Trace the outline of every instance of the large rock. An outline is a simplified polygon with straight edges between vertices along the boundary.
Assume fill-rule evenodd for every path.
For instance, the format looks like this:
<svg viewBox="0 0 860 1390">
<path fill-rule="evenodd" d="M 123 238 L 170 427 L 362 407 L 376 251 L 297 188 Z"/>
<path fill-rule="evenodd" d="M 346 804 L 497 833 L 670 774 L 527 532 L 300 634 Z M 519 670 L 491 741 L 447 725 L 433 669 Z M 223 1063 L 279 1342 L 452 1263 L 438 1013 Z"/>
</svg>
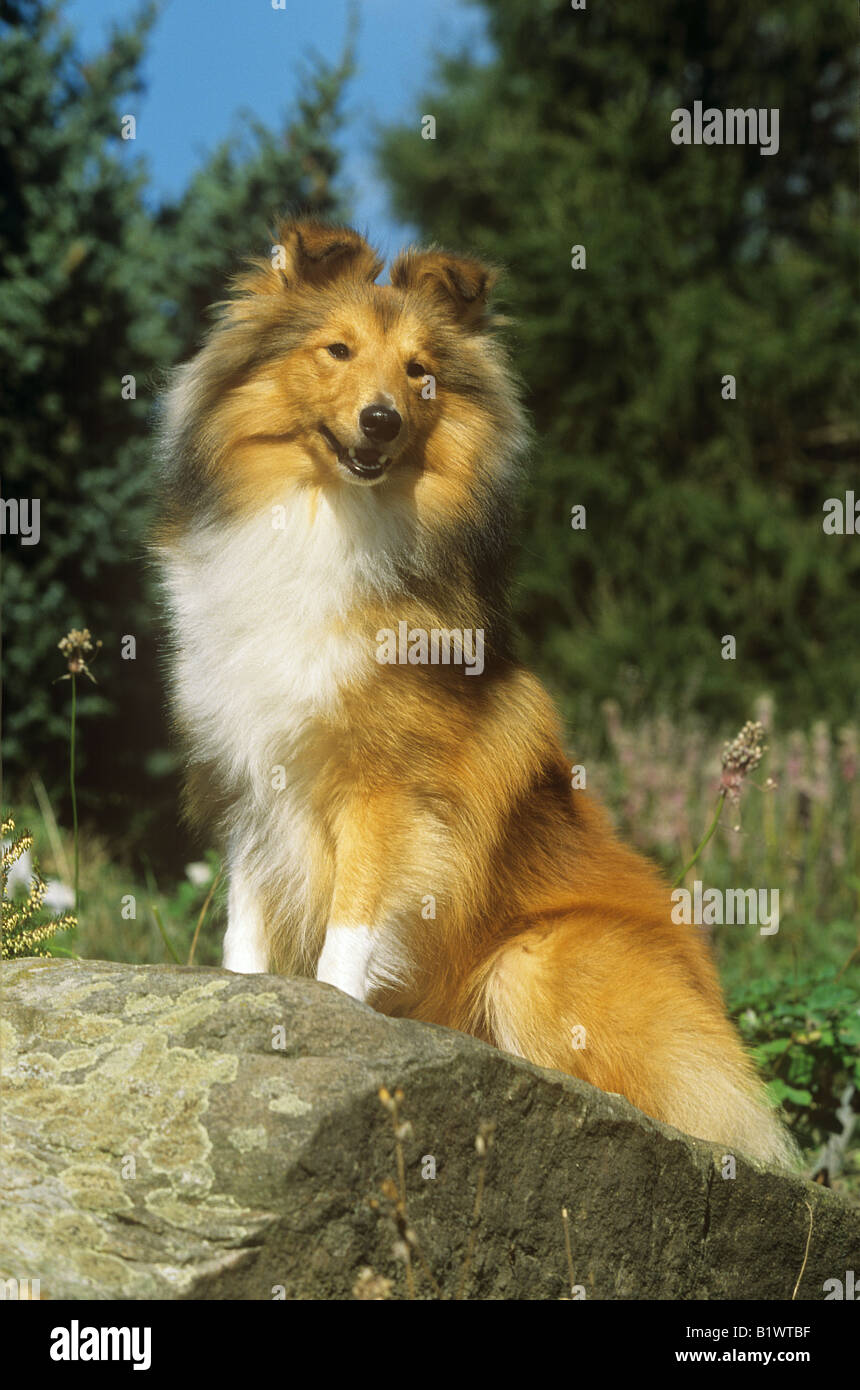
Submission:
<svg viewBox="0 0 860 1390">
<path fill-rule="evenodd" d="M 0 1273 L 5 1278 L 40 1278 L 43 1296 L 58 1298 L 272 1298 L 281 1286 L 288 1298 L 350 1298 L 362 1266 L 392 1280 L 391 1297 L 406 1297 L 405 1270 L 383 1181 L 397 1176 L 392 1117 L 379 1101 L 379 1087 L 403 1087 L 402 1115 L 414 1132 L 403 1140 L 409 1224 L 446 1296 L 458 1289 L 480 1167 L 475 1141 L 481 1123 L 495 1122 L 467 1298 L 565 1298 L 569 1283 L 560 1208 L 568 1206 L 574 1277 L 592 1299 L 790 1298 L 802 1265 L 812 1212 L 812 1238 L 798 1299 L 822 1299 L 824 1282 L 858 1266 L 859 1215 L 831 1193 L 738 1161 L 734 1179 L 721 1177 L 720 1152 L 643 1117 L 624 1100 L 509 1056 L 450 1030 L 381 1016 L 325 985 L 270 976 L 241 977 L 215 969 L 28 960 L 1 966 L 4 1172 L 0 1186 Z M 430 1283 L 422 1276 L 417 1293 L 430 1296 Z"/>
</svg>

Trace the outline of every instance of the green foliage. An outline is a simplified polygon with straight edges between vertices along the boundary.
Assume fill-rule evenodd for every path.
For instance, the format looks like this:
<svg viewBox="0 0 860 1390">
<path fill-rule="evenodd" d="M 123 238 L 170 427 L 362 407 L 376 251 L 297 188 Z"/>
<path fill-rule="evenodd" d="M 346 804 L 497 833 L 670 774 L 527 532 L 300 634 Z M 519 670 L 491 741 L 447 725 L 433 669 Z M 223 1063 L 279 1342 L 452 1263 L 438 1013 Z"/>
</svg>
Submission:
<svg viewBox="0 0 860 1390">
<path fill-rule="evenodd" d="M 133 101 L 147 18 L 116 39 L 106 53 L 83 71 L 68 33 L 44 5 L 24 6 L 17 25 L 0 31 L 0 162 L 0 362 L 6 405 L 0 436 L 4 465 L 4 496 L 37 496 L 42 507 L 39 545 L 4 544 L 4 600 L 6 708 L 4 743 L 7 772 L 13 774 L 39 744 L 55 785 L 62 774 L 67 730 L 64 699 L 50 683 L 62 671 L 55 645 L 66 629 L 91 621 L 115 641 L 117 631 L 135 631 L 137 520 L 146 504 L 145 400 L 122 401 L 119 378 L 128 371 L 143 376 L 170 350 L 152 295 L 141 173 L 120 151 L 118 104 L 121 96 Z M 109 737 L 111 705 L 105 690 L 94 690 L 81 702 L 84 721 L 101 716 Z"/>
<path fill-rule="evenodd" d="M 226 890 L 218 855 L 211 849 L 194 864 L 182 864 L 179 873 L 170 873 L 159 859 L 155 868 L 145 854 L 119 855 L 114 838 L 109 841 L 87 824 L 81 833 L 80 893 L 82 906 L 77 922 L 63 928 L 68 934 L 49 942 L 46 953 L 142 964 L 161 962 L 187 963 L 197 924 L 205 907 L 192 962 L 198 965 L 220 965 L 222 941 L 226 923 Z M 72 897 L 74 841 L 71 831 L 58 825 L 49 806 L 23 802 L 14 808 L 14 821 L 32 826 L 36 843 L 45 847 L 42 858 L 46 877 Z"/>
<path fill-rule="evenodd" d="M 860 568 L 858 542 L 822 532 L 822 504 L 856 485 L 856 314 L 851 287 L 856 276 L 853 107 L 856 42 L 853 20 L 836 0 L 744 6 L 725 0 L 660 0 L 638 7 L 593 6 L 576 14 L 554 0 L 485 0 L 495 59 L 483 65 L 466 56 L 443 62 L 420 110 L 436 116 L 436 140 L 421 140 L 419 120 L 384 135 L 380 156 L 397 211 L 427 236 L 507 265 L 506 299 L 517 324 L 513 345 L 539 435 L 526 491 L 518 607 L 526 657 L 550 675 L 568 713 L 589 718 L 589 701 L 631 695 L 670 711 L 686 705 L 739 722 L 762 689 L 774 690 L 783 717 L 805 723 L 811 711 L 842 719 L 857 709 L 858 667 L 845 650 Z M 780 108 L 780 152 L 763 158 L 756 146 L 680 147 L 670 141 L 671 111 L 700 99 L 706 106 Z M 720 637 L 737 637 L 738 660 L 721 660 Z M 587 506 L 587 530 L 570 529 L 572 505 Z M 737 400 L 721 399 L 723 375 L 737 377 Z M 587 270 L 571 269 L 573 245 L 586 247 Z"/>
<path fill-rule="evenodd" d="M 860 1008 L 856 987 L 841 980 L 833 968 L 799 977 L 793 988 L 786 989 L 785 980 L 759 979 L 737 990 L 731 1002 L 743 1036 L 751 1046 L 754 1059 L 768 1081 L 768 1088 L 774 1102 L 782 1105 L 793 1123 L 794 1133 L 804 1147 L 816 1146 L 843 1129 L 837 1114 L 846 1086 L 854 1085 L 854 1110 L 860 1110 Z"/>
<path fill-rule="evenodd" d="M 158 956 L 181 963 L 220 965 L 222 937 L 225 926 L 224 913 L 224 884 L 219 856 L 210 849 L 202 861 L 186 868 L 186 874 L 167 890 L 161 892 L 151 867 L 147 868 L 147 893 L 145 901 L 161 937 L 164 949 Z M 193 962 L 189 959 L 193 943 L 194 949 Z M 195 931 L 200 921 L 200 932 Z"/>
<path fill-rule="evenodd" d="M 221 297 L 238 255 L 268 249 L 271 219 L 292 204 L 329 214 L 341 211 L 330 185 L 338 163 L 332 143 L 347 64 L 313 73 L 292 123 L 274 134 L 251 122 L 215 152 L 178 202 L 152 210 L 146 201 L 147 172 L 132 142 L 121 139 L 121 116 L 135 111 L 152 6 L 112 38 L 104 53 L 85 65 L 55 5 L 17 0 L 3 8 L 0 26 L 0 370 L 5 397 L 0 436 L 4 498 L 37 497 L 41 505 L 41 539 L 35 546 L 4 538 L 4 770 L 23 795 L 35 757 L 63 819 L 68 716 L 55 645 L 68 628 L 88 625 L 104 639 L 98 686 L 82 691 L 78 707 L 82 810 L 89 818 L 122 830 L 129 840 L 163 827 L 162 852 L 172 853 L 177 796 L 170 775 L 157 645 L 156 610 L 145 557 L 145 540 L 154 497 L 153 405 L 167 368 L 191 353 L 205 326 L 204 308 Z M 136 638 L 136 660 L 121 659 L 121 641 L 126 634 Z M 123 377 L 135 377 L 136 398 L 123 400 Z"/>
<path fill-rule="evenodd" d="M 33 836 L 26 830 L 16 836 L 14 817 L 6 816 L 0 826 L 0 837 L 4 840 L 0 862 L 0 959 L 4 960 L 52 954 L 47 944 L 60 933 L 74 929 L 77 924 L 75 916 L 68 912 L 45 919 L 41 913 L 48 888 L 36 865 L 29 867 L 26 859 L 33 845 Z M 27 866 L 26 882 L 17 893 L 11 889 L 10 878 L 16 864 Z"/>
</svg>

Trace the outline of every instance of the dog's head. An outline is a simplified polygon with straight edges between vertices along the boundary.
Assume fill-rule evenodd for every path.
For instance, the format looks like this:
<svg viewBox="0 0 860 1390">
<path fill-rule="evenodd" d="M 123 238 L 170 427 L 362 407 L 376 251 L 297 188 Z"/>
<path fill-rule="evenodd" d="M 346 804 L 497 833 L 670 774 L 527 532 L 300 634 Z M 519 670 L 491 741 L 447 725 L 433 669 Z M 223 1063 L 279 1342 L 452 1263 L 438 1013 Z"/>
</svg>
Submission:
<svg viewBox="0 0 860 1390">
<path fill-rule="evenodd" d="M 503 470 L 518 452 L 524 436 L 517 391 L 493 332 L 496 322 L 489 303 L 497 272 L 482 263 L 437 249 L 404 251 L 392 265 L 389 285 L 376 284 L 383 262 L 355 230 L 294 219 L 280 226 L 269 260 L 255 262 L 235 283 L 233 295 L 200 355 L 181 372 L 170 406 L 176 429 L 193 417 L 192 433 L 205 452 L 212 476 L 244 503 L 275 498 L 290 482 L 327 487 L 383 487 L 402 494 L 405 488 L 448 509 L 466 507 L 469 490 L 479 474 Z"/>
</svg>

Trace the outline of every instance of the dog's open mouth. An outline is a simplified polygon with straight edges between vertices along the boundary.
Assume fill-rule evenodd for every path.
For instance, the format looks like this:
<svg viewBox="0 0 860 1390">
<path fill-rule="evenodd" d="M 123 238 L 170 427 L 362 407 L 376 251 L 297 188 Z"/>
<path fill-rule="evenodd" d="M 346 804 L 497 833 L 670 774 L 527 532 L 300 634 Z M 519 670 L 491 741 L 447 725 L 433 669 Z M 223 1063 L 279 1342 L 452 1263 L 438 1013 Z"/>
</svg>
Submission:
<svg viewBox="0 0 860 1390">
<path fill-rule="evenodd" d="M 391 461 L 391 457 L 372 447 L 344 447 L 324 424 L 320 424 L 319 431 L 341 464 L 358 478 L 370 480 L 380 477 L 387 469 Z"/>
</svg>

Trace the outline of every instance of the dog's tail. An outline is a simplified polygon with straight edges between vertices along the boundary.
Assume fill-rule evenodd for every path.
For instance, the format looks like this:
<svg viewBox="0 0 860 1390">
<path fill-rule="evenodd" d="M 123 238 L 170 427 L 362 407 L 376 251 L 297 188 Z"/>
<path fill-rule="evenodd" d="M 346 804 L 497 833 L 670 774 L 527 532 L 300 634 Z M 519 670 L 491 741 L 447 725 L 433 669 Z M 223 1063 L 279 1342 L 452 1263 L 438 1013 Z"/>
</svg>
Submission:
<svg viewBox="0 0 860 1390">
<path fill-rule="evenodd" d="M 643 1112 L 684 1132 L 781 1169 L 796 1170 L 800 1159 L 794 1142 L 770 1106 L 754 1068 L 724 1011 L 718 983 L 705 948 L 677 938 L 671 941 L 579 916 L 525 930 L 494 949 L 471 976 L 466 997 L 467 1029 L 498 1047 L 540 1065 L 562 1070 L 609 1092 L 622 1094 Z"/>
</svg>

